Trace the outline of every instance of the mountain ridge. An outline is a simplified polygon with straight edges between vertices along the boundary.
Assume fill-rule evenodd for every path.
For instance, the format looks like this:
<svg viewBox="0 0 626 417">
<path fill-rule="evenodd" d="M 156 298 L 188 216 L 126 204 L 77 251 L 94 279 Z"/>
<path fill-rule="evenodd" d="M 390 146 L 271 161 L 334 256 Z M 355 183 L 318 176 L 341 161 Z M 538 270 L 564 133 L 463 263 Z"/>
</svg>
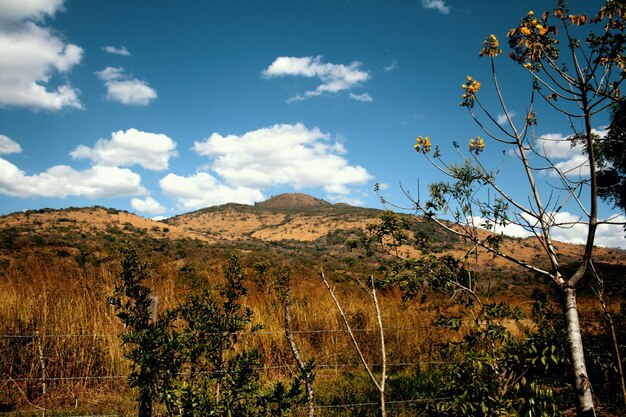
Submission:
<svg viewBox="0 0 626 417">
<path fill-rule="evenodd" d="M 145 218 L 125 211 L 97 206 L 81 208 L 72 207 L 58 210 L 45 209 L 14 213 L 0 217 L 0 249 L 11 251 L 30 246 L 79 247 L 85 246 L 95 250 L 105 242 L 118 241 L 123 238 L 179 241 L 194 241 L 215 246 L 227 246 L 233 249 L 246 248 L 263 251 L 281 247 L 289 252 L 295 250 L 315 258 L 314 253 L 324 253 L 330 256 L 346 256 L 345 239 L 361 235 L 367 225 L 378 222 L 382 210 L 330 203 L 305 194 L 280 194 L 256 205 L 230 203 L 189 212 L 158 221 Z M 460 259 L 467 251 L 468 244 L 414 215 L 401 214 L 411 221 L 411 236 L 419 230 L 426 231 L 435 252 L 449 254 Z M 502 244 L 503 251 L 514 254 L 520 259 L 537 263 L 543 258 L 543 251 L 533 238 L 524 239 L 505 237 Z M 599 247 L 594 253 L 595 259 L 618 264 L 626 264 L 626 250 Z M 557 247 L 566 262 L 578 261 L 582 246 L 556 242 Z M 506 260 L 481 252 L 481 261 L 486 267 L 515 268 Z M 420 252 L 416 244 L 402 246 L 402 254 L 419 257 Z"/>
</svg>

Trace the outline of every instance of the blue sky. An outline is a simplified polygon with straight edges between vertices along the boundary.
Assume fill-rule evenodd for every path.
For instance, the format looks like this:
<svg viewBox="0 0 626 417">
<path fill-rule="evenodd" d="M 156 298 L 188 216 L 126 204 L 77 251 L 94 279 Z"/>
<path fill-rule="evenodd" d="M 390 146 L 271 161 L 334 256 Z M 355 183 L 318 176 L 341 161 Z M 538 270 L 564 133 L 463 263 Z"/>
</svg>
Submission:
<svg viewBox="0 0 626 417">
<path fill-rule="evenodd" d="M 283 192 L 304 192 L 330 201 L 383 208 L 372 188 L 381 183 L 386 199 L 406 205 L 399 183 L 416 195 L 418 178 L 422 187 L 441 178 L 412 148 L 417 135 L 427 135 L 449 151 L 453 140 L 463 143 L 480 132 L 460 104 L 461 85 L 469 73 L 483 82 L 484 102 L 495 105 L 488 61 L 477 56 L 484 39 L 492 32 L 505 44 L 506 34 L 531 8 L 538 12 L 555 7 L 551 1 L 437 0 L 200 1 L 44 0 L 18 1 L 0 0 L 0 214 L 29 209 L 99 205 L 127 210 L 148 217 L 169 216 L 227 202 L 253 203 Z M 498 71 L 513 118 L 525 113 L 530 77 L 505 56 L 498 60 Z M 567 121 L 553 114 L 539 115 L 538 135 L 569 136 Z M 602 231 L 600 244 L 626 247 L 620 225 Z M 523 195 L 517 171 L 503 172 L 503 183 Z M 481 158 L 501 163 L 501 149 L 489 146 Z M 558 237 L 574 242 L 580 231 L 571 230 Z M 608 121 L 600 115 L 593 126 L 600 130 Z M 559 156 L 564 164 L 574 155 L 565 149 Z M 606 218 L 615 212 L 604 206 L 601 215 Z M 570 5 L 591 7 L 581 0 Z"/>
</svg>

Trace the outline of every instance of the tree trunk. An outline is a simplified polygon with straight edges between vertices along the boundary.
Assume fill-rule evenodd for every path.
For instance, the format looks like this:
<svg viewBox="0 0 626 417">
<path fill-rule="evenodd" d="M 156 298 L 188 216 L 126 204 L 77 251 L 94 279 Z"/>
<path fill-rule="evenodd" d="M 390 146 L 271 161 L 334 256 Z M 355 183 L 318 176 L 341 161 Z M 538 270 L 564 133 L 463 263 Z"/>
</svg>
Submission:
<svg viewBox="0 0 626 417">
<path fill-rule="evenodd" d="M 148 397 L 148 395 L 142 394 L 141 396 L 138 413 L 138 417 L 152 417 L 152 402 Z"/>
<path fill-rule="evenodd" d="M 569 287 L 563 287 L 563 305 L 567 336 L 570 350 L 572 368 L 574 377 L 574 386 L 577 399 L 577 412 L 579 417 L 583 417 L 596 416 L 595 412 L 590 384 L 586 368 L 582 339 L 576 301 L 576 289 Z"/>
</svg>

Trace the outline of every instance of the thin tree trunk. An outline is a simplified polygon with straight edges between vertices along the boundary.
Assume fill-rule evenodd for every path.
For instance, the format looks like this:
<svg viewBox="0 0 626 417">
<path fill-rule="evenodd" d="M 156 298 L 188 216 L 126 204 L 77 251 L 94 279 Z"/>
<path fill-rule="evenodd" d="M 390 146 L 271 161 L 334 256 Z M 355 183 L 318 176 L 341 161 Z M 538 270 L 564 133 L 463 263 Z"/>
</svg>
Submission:
<svg viewBox="0 0 626 417">
<path fill-rule="evenodd" d="M 612 318 L 609 312 L 605 310 L 605 315 L 609 324 L 611 331 L 614 348 L 616 355 L 616 360 L 621 382 L 622 394 L 624 405 L 626 405 L 626 384 L 623 371 L 622 365 L 622 361 L 619 349 L 619 345 L 618 343 L 614 325 Z"/>
<path fill-rule="evenodd" d="M 141 397 L 139 406 L 138 417 L 151 417 L 152 415 L 152 401 L 147 397 L 150 397 L 146 394 L 143 394 Z"/>
<path fill-rule="evenodd" d="M 387 377 L 386 372 L 387 364 L 386 347 L 384 335 L 384 331 L 382 319 L 382 316 L 379 305 L 373 276 L 370 277 L 372 286 L 371 295 L 373 299 L 377 318 L 380 337 L 381 350 L 382 366 L 382 372 L 380 385 L 381 411 L 381 416 L 384 417 L 386 416 L 386 411 L 385 406 L 386 402 L 385 397 L 385 382 Z"/>
<path fill-rule="evenodd" d="M 285 294 L 284 305 L 285 327 L 285 333 L 292 352 L 300 370 L 304 377 L 305 386 L 307 394 L 308 412 L 308 417 L 314 417 L 315 413 L 314 402 L 314 390 L 312 384 L 312 374 L 311 369 L 307 369 L 306 365 L 302 360 L 298 349 L 293 337 L 291 326 L 290 308 L 291 302 L 291 287 L 288 283 Z"/>
<path fill-rule="evenodd" d="M 42 417 L 46 417 L 47 413 L 47 394 L 46 390 L 47 386 L 46 379 L 46 367 L 45 358 L 43 352 L 41 337 L 38 330 L 34 333 L 36 334 L 37 349 L 38 347 L 39 358 L 41 369 L 42 392 L 43 402 L 42 413 Z"/>
<path fill-rule="evenodd" d="M 320 277 L 330 294 L 341 317 L 352 344 L 356 351 L 371 380 L 379 392 L 380 398 L 380 413 L 381 417 L 386 417 L 385 383 L 386 361 L 386 355 L 384 345 L 384 331 L 382 327 L 382 321 L 379 322 L 379 327 L 382 335 L 381 339 L 383 368 L 383 374 L 380 381 L 377 380 L 373 373 L 372 369 L 366 360 L 355 337 L 347 318 L 334 292 L 325 277 L 323 268 L 320 273 Z M 378 317 L 380 320 L 380 313 L 378 309 L 375 286 L 373 292 L 371 291 L 359 281 L 359 283 L 373 299 L 377 312 Z"/>
<path fill-rule="evenodd" d="M 571 358 L 572 369 L 574 376 L 574 386 L 577 399 L 577 412 L 579 417 L 585 417 L 596 416 L 593 401 L 591 387 L 586 368 L 582 339 L 578 314 L 576 299 L 576 288 L 566 287 L 563 290 L 563 306 L 566 323 L 566 329 Z"/>
</svg>

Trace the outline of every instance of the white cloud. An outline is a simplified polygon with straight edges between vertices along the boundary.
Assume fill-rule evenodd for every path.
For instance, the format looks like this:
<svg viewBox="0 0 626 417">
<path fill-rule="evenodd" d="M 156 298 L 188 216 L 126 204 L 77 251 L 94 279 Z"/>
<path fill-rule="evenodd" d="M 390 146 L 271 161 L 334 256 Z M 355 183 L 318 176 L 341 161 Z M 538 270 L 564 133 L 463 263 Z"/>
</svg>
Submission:
<svg viewBox="0 0 626 417">
<path fill-rule="evenodd" d="M 0 0 L 0 21 L 7 21 L 18 22 L 25 19 L 41 20 L 47 15 L 52 16 L 59 10 L 62 8 L 64 0 Z"/>
<path fill-rule="evenodd" d="M 590 169 L 587 156 L 573 152 L 573 156 L 565 161 L 559 162 L 554 164 L 557 169 L 570 179 L 586 177 L 590 176 Z M 551 172 L 550 175 L 553 176 L 557 176 L 556 172 Z"/>
<path fill-rule="evenodd" d="M 17 153 L 21 153 L 22 149 L 20 145 L 8 137 L 4 135 L 0 135 L 0 155 L 6 154 Z"/>
<path fill-rule="evenodd" d="M 350 89 L 369 79 L 370 77 L 369 73 L 360 69 L 361 63 L 355 61 L 349 65 L 327 63 L 323 63 L 321 55 L 316 57 L 278 57 L 268 68 L 263 71 L 263 75 L 267 77 L 300 76 L 310 78 L 318 78 L 322 83 L 317 86 L 315 90 L 310 90 L 293 97 L 288 101 L 301 100 L 314 96 L 318 96 L 325 93 L 335 93 L 341 91 Z"/>
<path fill-rule="evenodd" d="M 180 176 L 173 174 L 169 174 L 160 180 L 160 186 L 164 194 L 177 200 L 181 208 L 187 210 L 193 210 L 208 206 L 223 204 L 231 202 L 246 204 L 251 204 L 265 199 L 260 190 L 247 187 L 230 187 L 222 183 L 210 174 L 204 172 L 200 172 L 192 176 L 186 177 Z"/>
<path fill-rule="evenodd" d="M 107 99 L 129 105 L 148 105 L 154 99 L 158 97 L 156 91 L 152 88 L 144 81 L 133 78 L 125 73 L 124 68 L 118 67 L 107 67 L 95 74 L 104 82 L 107 89 Z"/>
<path fill-rule="evenodd" d="M 497 117 L 497 122 L 498 124 L 503 125 L 508 122 L 507 115 L 505 114 L 498 114 Z M 509 111 L 508 114 L 511 119 L 517 115 L 516 112 L 512 111 Z"/>
<path fill-rule="evenodd" d="M 579 217 L 570 213 L 562 212 L 555 215 L 555 223 L 564 225 L 561 227 L 555 227 L 551 229 L 552 235 L 555 240 L 576 244 L 585 244 L 588 230 L 588 226 L 580 221 Z M 594 243 L 597 246 L 626 248 L 626 240 L 623 225 L 617 224 L 600 224 L 597 229 Z M 622 215 L 613 217 L 611 222 L 626 222 L 626 218 Z"/>
<path fill-rule="evenodd" d="M 61 165 L 52 167 L 42 173 L 34 175 L 28 175 L 12 163 L 0 158 L 0 193 L 16 197 L 56 197 L 63 198 L 71 196 L 77 196 L 90 198 L 113 197 L 137 195 L 142 195 L 147 192 L 141 185 L 141 176 L 127 169 L 112 167 L 95 166 L 83 171 L 78 171 L 68 166 Z"/>
<path fill-rule="evenodd" d="M 397 61 L 395 60 L 393 60 L 390 64 L 383 67 L 383 70 L 386 72 L 391 72 L 397 69 L 398 67 Z"/>
<path fill-rule="evenodd" d="M 134 198 L 131 199 L 131 207 L 135 210 L 142 213 L 155 214 L 159 214 L 163 213 L 168 210 L 152 197 L 149 196 L 144 199 Z"/>
<path fill-rule="evenodd" d="M 360 207 L 365 205 L 365 203 L 360 199 L 339 194 L 335 195 L 336 194 L 331 194 L 327 196 L 329 200 L 334 203 L 344 203 L 348 204 L 352 206 Z"/>
<path fill-rule="evenodd" d="M 555 225 L 550 230 L 552 238 L 557 241 L 573 244 L 585 244 L 586 242 L 588 227 L 580 217 L 568 212 L 561 212 L 557 213 L 547 213 Z M 622 215 L 618 215 L 610 218 L 612 223 L 623 223 L 621 224 L 603 224 L 599 225 L 596 232 L 595 241 L 595 246 L 616 247 L 626 249 L 626 239 L 623 226 L 626 222 L 626 218 Z M 509 223 L 506 227 L 497 227 L 497 232 L 501 232 L 508 236 L 515 237 L 524 238 L 533 236 L 533 234 L 520 225 Z M 474 220 L 476 225 L 480 225 L 485 221 L 477 216 Z M 528 219 L 530 225 L 536 224 L 536 221 L 528 216 L 523 216 Z"/>
<path fill-rule="evenodd" d="M 99 139 L 93 148 L 83 145 L 79 146 L 69 154 L 76 159 L 90 159 L 96 164 L 110 166 L 129 166 L 137 163 L 146 169 L 157 171 L 168 169 L 169 163 L 169 158 L 177 156 L 176 143 L 166 135 L 145 132 L 132 128 L 126 131 L 118 131 L 112 133 L 111 139 Z"/>
<path fill-rule="evenodd" d="M 626 239 L 623 224 L 626 224 L 626 218 L 623 214 L 611 219 L 612 222 L 623 223 L 618 225 L 610 224 L 602 224 L 597 227 L 595 242 L 598 246 L 611 247 L 618 247 L 626 250 Z"/>
<path fill-rule="evenodd" d="M 447 6 L 444 0 L 422 0 L 422 7 L 426 8 L 427 9 L 433 9 L 438 11 L 443 14 L 449 14 L 450 10 L 448 4 Z"/>
<path fill-rule="evenodd" d="M 318 128 L 308 129 L 302 124 L 289 125 L 285 124 L 256 130 L 240 136 L 232 135 L 225 136 L 215 133 L 202 142 L 195 142 L 193 149 L 199 154 L 211 158 L 210 168 L 222 177 L 227 185 L 234 187 L 249 187 L 259 189 L 281 185 L 289 185 L 297 189 L 313 187 L 323 187 L 328 193 L 349 195 L 351 186 L 364 184 L 373 178 L 362 166 L 351 166 L 341 155 L 346 153 L 344 146 L 331 140 L 329 135 L 321 132 Z"/>
<path fill-rule="evenodd" d="M 42 27 L 33 21 L 42 19 L 46 15 L 53 15 L 62 5 L 63 1 L 43 0 L 17 1 L 0 0 L 0 106 L 30 107 L 34 109 L 59 110 L 66 107 L 83 108 L 78 97 L 78 91 L 67 84 L 62 84 L 50 91 L 47 86 L 55 74 L 66 74 L 82 60 L 83 49 L 73 44 L 67 44 L 49 28 Z"/>
<path fill-rule="evenodd" d="M 581 154 L 580 149 L 571 147 L 572 143 L 569 136 L 565 136 L 559 133 L 549 133 L 541 136 L 538 140 L 538 148 L 540 152 L 549 158 L 562 159 L 571 157 L 573 152 L 577 154 Z"/>
<path fill-rule="evenodd" d="M 538 138 L 537 145 L 537 150 L 551 160 L 555 167 L 568 177 L 574 180 L 579 177 L 585 177 L 589 176 L 589 168 L 588 159 L 583 151 L 583 145 L 579 143 L 572 147 L 572 136 L 565 136 L 559 133 L 547 133 Z M 600 137 L 604 137 L 608 130 L 597 130 L 593 129 L 592 132 Z M 558 175 L 556 171 L 551 171 L 549 175 L 554 177 Z"/>
<path fill-rule="evenodd" d="M 371 102 L 375 100 L 367 93 L 360 94 L 350 93 L 350 97 L 355 100 L 357 101 L 366 102 Z"/>
<path fill-rule="evenodd" d="M 125 56 L 129 56 L 131 55 L 127 48 L 124 46 L 118 47 L 110 46 L 106 46 L 102 49 L 106 52 L 110 54 Z"/>
</svg>

